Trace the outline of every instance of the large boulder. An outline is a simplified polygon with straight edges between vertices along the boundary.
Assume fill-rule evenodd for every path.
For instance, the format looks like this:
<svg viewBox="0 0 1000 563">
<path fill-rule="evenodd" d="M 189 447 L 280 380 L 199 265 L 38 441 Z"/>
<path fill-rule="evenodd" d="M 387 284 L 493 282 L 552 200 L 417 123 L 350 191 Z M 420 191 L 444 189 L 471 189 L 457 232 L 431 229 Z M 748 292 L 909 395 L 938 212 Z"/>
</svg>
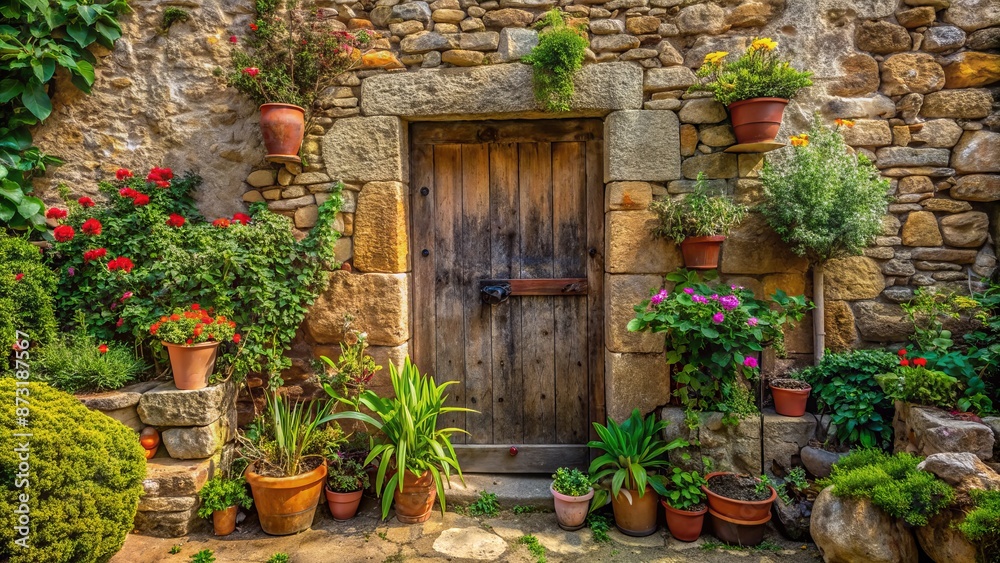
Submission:
<svg viewBox="0 0 1000 563">
<path fill-rule="evenodd" d="M 977 456 L 984 461 L 992 459 L 995 438 L 991 428 L 979 422 L 954 418 L 946 412 L 937 408 L 897 402 L 893 425 L 895 437 L 894 452 L 906 451 L 921 456 L 929 456 L 933 454 L 968 452 Z"/>
<path fill-rule="evenodd" d="M 918 543 L 924 552 L 936 563 L 976 563 L 976 547 L 953 525 L 964 519 L 964 511 L 954 509 L 945 509 L 930 519 L 928 525 L 915 528 L 915 533 Z"/>
<path fill-rule="evenodd" d="M 866 499 L 836 498 L 832 493 L 833 487 L 827 487 L 819 494 L 814 503 L 810 525 L 810 533 L 826 563 L 916 563 L 918 559 L 918 548 L 913 536 L 901 520 L 894 519 Z"/>
<path fill-rule="evenodd" d="M 930 455 L 918 465 L 918 469 L 932 473 L 954 487 L 961 492 L 967 492 L 971 490 L 1000 490 L 1000 476 L 973 453 L 965 452 L 956 452 L 952 453 L 938 453 Z"/>
</svg>

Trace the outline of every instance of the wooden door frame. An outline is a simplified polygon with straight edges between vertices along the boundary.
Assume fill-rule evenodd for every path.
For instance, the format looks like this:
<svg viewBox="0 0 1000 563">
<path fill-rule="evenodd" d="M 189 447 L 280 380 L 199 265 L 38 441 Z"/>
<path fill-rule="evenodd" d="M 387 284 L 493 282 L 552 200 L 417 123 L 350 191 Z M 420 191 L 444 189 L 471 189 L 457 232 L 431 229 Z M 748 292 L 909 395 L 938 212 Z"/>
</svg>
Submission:
<svg viewBox="0 0 1000 563">
<path fill-rule="evenodd" d="M 563 120 L 525 120 L 433 122 L 414 122 L 409 125 L 409 157 L 411 163 L 432 161 L 433 145 L 452 144 L 558 142 L 584 142 L 586 147 L 586 206 L 588 263 L 587 270 L 588 295 L 587 299 L 589 366 L 589 422 L 604 423 L 606 418 L 604 311 L 604 284 L 605 280 L 604 249 L 605 238 L 604 125 L 601 119 L 567 119 Z M 586 467 L 592 457 L 584 444 L 516 444 L 516 457 L 511 444 L 464 444 L 455 446 L 469 472 L 533 473 L 550 470 L 552 465 Z M 433 230 L 420 229 L 433 220 L 433 208 L 425 203 L 432 178 L 427 177 L 427 168 L 414 164 L 410 168 L 410 251 L 413 258 L 413 283 L 411 293 L 412 328 L 411 355 L 418 362 L 434 348 L 421 340 L 433 332 L 434 317 L 421 318 L 414 305 L 434 292 L 434 287 L 425 287 L 418 282 L 417 270 L 428 236 L 433 240 Z M 596 437 L 591 424 L 588 433 L 592 439 Z"/>
</svg>

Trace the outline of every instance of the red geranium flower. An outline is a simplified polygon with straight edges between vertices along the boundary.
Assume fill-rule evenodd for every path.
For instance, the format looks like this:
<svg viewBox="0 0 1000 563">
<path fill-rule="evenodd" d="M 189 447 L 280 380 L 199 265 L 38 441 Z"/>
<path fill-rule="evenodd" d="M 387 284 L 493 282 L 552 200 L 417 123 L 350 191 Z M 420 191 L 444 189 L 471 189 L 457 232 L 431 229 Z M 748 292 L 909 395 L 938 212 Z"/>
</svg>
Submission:
<svg viewBox="0 0 1000 563">
<path fill-rule="evenodd" d="M 124 319 L 120 317 L 117 321 L 116 323 L 116 327 L 121 327 L 124 321 Z"/>
<path fill-rule="evenodd" d="M 69 241 L 73 239 L 75 235 L 75 231 L 72 226 L 66 225 L 62 225 L 55 228 L 53 232 L 53 235 L 56 241 L 61 242 L 65 242 Z"/>
<path fill-rule="evenodd" d="M 56 220 L 64 218 L 67 216 L 67 211 L 62 209 L 53 207 L 48 209 L 45 214 L 45 217 L 51 219 L 56 219 Z"/>
<path fill-rule="evenodd" d="M 82 207 L 87 208 L 93 207 L 95 204 L 93 200 L 89 197 L 83 196 L 78 199 L 77 201 Z"/>
<path fill-rule="evenodd" d="M 213 221 L 212 225 L 219 228 L 228 228 L 230 225 L 230 221 L 225 218 L 220 218 Z"/>
<path fill-rule="evenodd" d="M 899 349 L 897 353 L 898 353 L 898 355 L 902 357 L 907 355 L 907 353 L 906 349 Z"/>
<path fill-rule="evenodd" d="M 173 227 L 180 227 L 184 225 L 186 221 L 184 217 L 178 214 L 172 213 L 166 222 L 167 225 Z"/>
<path fill-rule="evenodd" d="M 256 31 L 258 30 L 258 25 L 254 23 L 250 23 L 249 26 L 251 30 Z"/>
<path fill-rule="evenodd" d="M 133 199 L 140 193 L 135 190 L 131 188 L 123 188 L 119 190 L 119 195 L 128 198 Z"/>
<path fill-rule="evenodd" d="M 234 35 L 231 35 L 229 39 L 230 43 L 235 44 L 238 42 L 238 38 Z"/>
<path fill-rule="evenodd" d="M 135 206 L 143 206 L 149 204 L 150 198 L 145 194 L 139 193 L 133 198 L 133 202 Z"/>
<path fill-rule="evenodd" d="M 86 251 L 85 250 L 83 257 L 85 262 L 87 262 L 101 258 L 105 256 L 107 252 L 105 248 L 98 248 Z"/>
<path fill-rule="evenodd" d="M 178 314 L 175 313 L 170 315 L 170 321 L 174 321 L 175 322 L 180 320 L 181 316 Z"/>
<path fill-rule="evenodd" d="M 924 358 L 916 358 L 912 361 L 914 365 L 920 367 L 925 367 L 927 364 L 927 360 Z"/>
<path fill-rule="evenodd" d="M 108 351 L 108 347 L 106 344 L 102 344 L 98 347 L 98 351 L 102 354 L 106 354 Z"/>
<path fill-rule="evenodd" d="M 195 311 L 200 310 L 200 304 L 197 303 L 193 303 L 190 307 L 191 310 Z"/>
<path fill-rule="evenodd" d="M 20 281 L 24 276 L 24 274 L 22 273 L 18 273 L 16 274 L 15 275 L 15 281 Z"/>
<path fill-rule="evenodd" d="M 120 256 L 108 262 L 108 266 L 109 270 L 122 270 L 126 273 L 130 273 L 134 266 L 133 262 L 129 258 Z"/>
<path fill-rule="evenodd" d="M 102 230 L 102 225 L 98 220 L 94 218 L 90 218 L 82 224 L 81 229 L 84 233 L 93 236 L 97 236 L 101 234 Z"/>
<path fill-rule="evenodd" d="M 187 339 L 186 342 L 187 345 L 191 345 L 193 343 L 193 339 Z"/>
<path fill-rule="evenodd" d="M 234 222 L 238 222 L 243 225 L 248 225 L 252 218 L 248 215 L 243 213 L 236 213 L 231 220 Z"/>
<path fill-rule="evenodd" d="M 248 67 L 243 69 L 243 72 L 249 76 L 253 78 L 254 78 L 258 75 L 260 71 L 259 68 L 253 67 Z"/>
<path fill-rule="evenodd" d="M 116 171 L 116 179 L 120 181 L 133 177 L 133 173 L 129 170 L 124 168 L 121 168 Z"/>
<path fill-rule="evenodd" d="M 910 362 L 906 359 L 902 359 L 901 361 L 900 359 L 900 366 L 907 367 L 908 367 Z"/>
<path fill-rule="evenodd" d="M 237 333 L 233 335 L 233 342 L 238 344 L 239 343 L 241 339 L 241 335 L 238 333 Z"/>
<path fill-rule="evenodd" d="M 160 323 L 158 322 L 153 324 L 150 328 L 150 334 L 155 335 L 158 331 L 160 327 Z M 163 320 L 165 319 L 160 319 Z"/>
<path fill-rule="evenodd" d="M 158 188 L 169 188 L 171 184 L 167 181 L 159 180 L 161 181 L 156 181 L 155 183 Z"/>
<path fill-rule="evenodd" d="M 150 182 L 167 181 L 173 178 L 172 170 L 168 168 L 153 167 L 147 176 L 146 180 Z"/>
</svg>

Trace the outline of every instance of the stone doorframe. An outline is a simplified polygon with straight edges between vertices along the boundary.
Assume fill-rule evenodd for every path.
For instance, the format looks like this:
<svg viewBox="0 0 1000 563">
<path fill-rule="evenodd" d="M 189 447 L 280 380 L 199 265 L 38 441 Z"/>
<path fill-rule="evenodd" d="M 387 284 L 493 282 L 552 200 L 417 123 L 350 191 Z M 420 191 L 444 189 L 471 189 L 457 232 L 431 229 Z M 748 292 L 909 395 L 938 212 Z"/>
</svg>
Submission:
<svg viewBox="0 0 1000 563">
<path fill-rule="evenodd" d="M 530 119 L 596 117 L 605 119 L 605 179 L 605 387 L 607 415 L 621 421 L 635 407 L 646 413 L 669 401 L 669 371 L 663 357 L 663 338 L 652 335 L 628 334 L 625 324 L 632 315 L 632 306 L 662 283 L 662 275 L 680 263 L 676 248 L 650 236 L 652 214 L 646 209 L 655 191 L 662 193 L 664 182 L 681 178 L 679 124 L 674 111 L 644 110 L 643 71 L 638 65 L 625 62 L 587 65 L 577 74 L 571 112 L 555 115 L 540 112 L 532 92 L 532 68 L 520 63 L 378 74 L 362 80 L 360 105 L 362 116 L 337 119 L 323 139 L 323 157 L 330 177 L 360 187 L 355 213 L 353 267 L 360 274 L 335 273 L 333 287 L 345 292 L 351 314 L 361 315 L 362 326 L 379 327 L 371 345 L 389 347 L 379 360 L 400 363 L 408 351 L 411 330 L 411 263 L 409 255 L 409 167 L 408 126 L 413 121 L 465 121 L 481 119 Z"/>
</svg>

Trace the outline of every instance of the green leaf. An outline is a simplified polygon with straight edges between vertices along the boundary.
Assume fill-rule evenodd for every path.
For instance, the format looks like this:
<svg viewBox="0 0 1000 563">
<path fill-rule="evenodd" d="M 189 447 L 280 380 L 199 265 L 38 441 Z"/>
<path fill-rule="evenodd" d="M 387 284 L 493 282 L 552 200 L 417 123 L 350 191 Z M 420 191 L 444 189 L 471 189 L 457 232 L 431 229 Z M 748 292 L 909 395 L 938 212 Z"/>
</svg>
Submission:
<svg viewBox="0 0 1000 563">
<path fill-rule="evenodd" d="M 25 107 L 36 117 L 40 120 L 44 120 L 50 115 L 52 110 L 51 101 L 48 96 L 42 83 L 35 78 L 31 78 L 25 86 L 24 92 L 22 93 L 21 100 Z"/>
<path fill-rule="evenodd" d="M 44 208 L 44 204 L 42 200 L 36 197 L 30 196 L 24 196 L 20 203 L 17 205 L 18 213 L 25 218 L 30 218 L 40 213 Z"/>
<path fill-rule="evenodd" d="M 24 194 L 20 186 L 14 182 L 9 180 L 3 180 L 0 184 L 0 196 L 16 205 L 22 201 Z"/>
<path fill-rule="evenodd" d="M 7 222 L 11 221 L 17 211 L 17 209 L 15 205 L 9 201 L 0 198 L 0 221 Z"/>
<path fill-rule="evenodd" d="M 79 23 L 73 23 L 66 26 L 66 33 L 81 47 L 85 47 L 94 41 L 94 33 L 89 27 Z"/>
<path fill-rule="evenodd" d="M 18 96 L 23 92 L 23 85 L 18 80 L 12 79 L 5 79 L 0 82 L 0 103 L 5 103 Z"/>
<path fill-rule="evenodd" d="M 87 5 L 77 4 L 76 8 L 78 13 L 84 20 L 88 25 L 93 25 L 97 18 L 98 14 L 94 7 Z"/>
</svg>

